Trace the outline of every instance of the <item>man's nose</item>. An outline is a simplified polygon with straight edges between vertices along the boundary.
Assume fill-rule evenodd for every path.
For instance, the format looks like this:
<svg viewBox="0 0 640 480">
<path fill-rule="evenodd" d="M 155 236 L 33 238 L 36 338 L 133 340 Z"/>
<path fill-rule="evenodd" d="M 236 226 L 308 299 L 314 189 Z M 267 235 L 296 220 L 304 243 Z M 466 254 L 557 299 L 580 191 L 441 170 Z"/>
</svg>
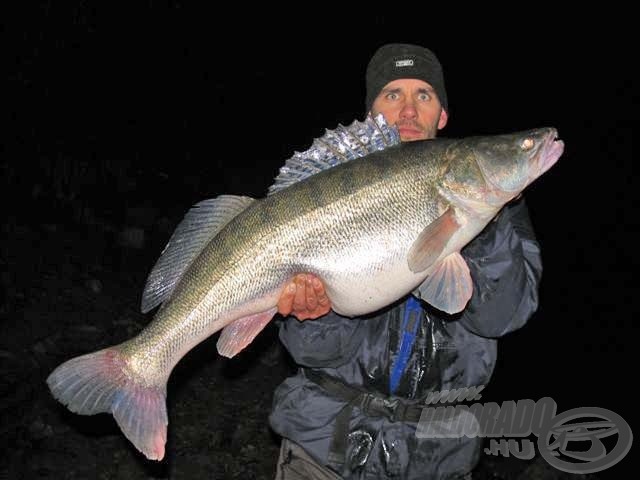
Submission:
<svg viewBox="0 0 640 480">
<path fill-rule="evenodd" d="M 417 117 L 417 111 L 413 102 L 412 101 L 409 101 L 405 102 L 400 112 L 400 118 L 405 119 L 413 119 Z"/>
</svg>

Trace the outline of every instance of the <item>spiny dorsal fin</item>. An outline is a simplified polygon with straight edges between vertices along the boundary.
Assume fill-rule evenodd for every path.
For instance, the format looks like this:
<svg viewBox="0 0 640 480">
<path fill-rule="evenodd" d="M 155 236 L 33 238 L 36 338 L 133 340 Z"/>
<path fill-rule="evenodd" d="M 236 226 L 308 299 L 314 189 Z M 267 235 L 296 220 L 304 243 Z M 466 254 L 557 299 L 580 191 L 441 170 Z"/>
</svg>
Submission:
<svg viewBox="0 0 640 480">
<path fill-rule="evenodd" d="M 387 124 L 382 114 L 378 114 L 375 118 L 369 114 L 364 122 L 355 121 L 347 127 L 340 125 L 333 131 L 326 130 L 324 137 L 315 139 L 311 147 L 303 152 L 297 152 L 285 162 L 268 193 L 270 195 L 312 175 L 335 166 L 400 143 L 400 138 L 397 128 Z"/>
<path fill-rule="evenodd" d="M 215 198 L 202 201 L 192 207 L 187 213 L 172 235 L 147 279 L 142 298 L 141 307 L 142 312 L 146 313 L 168 299 L 180 279 L 191 263 L 202 251 L 208 242 L 230 221 L 256 200 L 250 197 L 230 195 L 222 195 Z"/>
</svg>

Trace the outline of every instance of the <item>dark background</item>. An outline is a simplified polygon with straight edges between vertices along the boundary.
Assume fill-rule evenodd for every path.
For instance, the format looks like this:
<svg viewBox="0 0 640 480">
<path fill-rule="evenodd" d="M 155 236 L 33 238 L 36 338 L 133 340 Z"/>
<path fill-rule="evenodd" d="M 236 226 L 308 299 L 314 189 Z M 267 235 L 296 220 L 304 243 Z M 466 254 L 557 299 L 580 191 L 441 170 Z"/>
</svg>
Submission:
<svg viewBox="0 0 640 480">
<path fill-rule="evenodd" d="M 3 227 L 2 276 L 2 436 L 9 462 L 2 472 L 10 478 L 183 478 L 271 478 L 278 443 L 265 426 L 272 391 L 291 369 L 270 327 L 242 358 L 228 361 L 217 358 L 214 338 L 194 350 L 178 367 L 169 385 L 170 436 L 165 466 L 142 461 L 109 418 L 73 416 L 54 402 L 43 385 L 47 374 L 63 360 L 131 337 L 151 319 L 137 311 L 146 275 L 181 217 L 193 203 L 224 193 L 263 196 L 282 163 L 296 151 L 306 149 L 323 131 L 364 117 L 364 68 L 375 49 L 387 41 L 420 43 L 434 50 L 444 65 L 451 119 L 441 137 L 499 133 L 544 126 L 556 127 L 567 148 L 557 165 L 529 188 L 525 194 L 543 255 L 544 267 L 539 310 L 524 328 L 500 340 L 498 366 L 483 399 L 498 401 L 552 396 L 561 411 L 584 406 L 604 407 L 621 415 L 635 429 L 637 416 L 633 404 L 637 362 L 631 350 L 636 343 L 637 216 L 631 131 L 636 121 L 637 93 L 629 67 L 637 58 L 625 12 L 599 12 L 596 18 L 561 17 L 537 7 L 488 23 L 470 12 L 469 26 L 416 5 L 387 6 L 378 13 L 346 18 L 341 11 L 320 7 L 289 19 L 280 10 L 249 8 L 242 13 L 196 9 L 176 2 L 94 7 L 90 2 L 42 2 L 7 15 L 4 20 L 9 68 L 1 165 L 6 217 Z M 532 463 L 499 464 L 484 458 L 483 471 L 494 478 L 525 478 Z M 619 478 L 632 456 L 600 475 Z M 224 419 L 224 434 L 216 433 Z"/>
</svg>

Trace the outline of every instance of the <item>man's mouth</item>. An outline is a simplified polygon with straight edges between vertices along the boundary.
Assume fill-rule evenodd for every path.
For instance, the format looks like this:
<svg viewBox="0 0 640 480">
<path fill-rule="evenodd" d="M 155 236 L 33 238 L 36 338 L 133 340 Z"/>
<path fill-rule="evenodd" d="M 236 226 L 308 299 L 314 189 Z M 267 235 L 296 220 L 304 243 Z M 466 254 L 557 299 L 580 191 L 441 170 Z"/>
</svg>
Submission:
<svg viewBox="0 0 640 480">
<path fill-rule="evenodd" d="M 397 125 L 399 131 L 401 135 L 414 136 L 418 135 L 422 135 L 422 129 L 415 125 L 409 124 L 399 124 L 401 125 Z"/>
</svg>

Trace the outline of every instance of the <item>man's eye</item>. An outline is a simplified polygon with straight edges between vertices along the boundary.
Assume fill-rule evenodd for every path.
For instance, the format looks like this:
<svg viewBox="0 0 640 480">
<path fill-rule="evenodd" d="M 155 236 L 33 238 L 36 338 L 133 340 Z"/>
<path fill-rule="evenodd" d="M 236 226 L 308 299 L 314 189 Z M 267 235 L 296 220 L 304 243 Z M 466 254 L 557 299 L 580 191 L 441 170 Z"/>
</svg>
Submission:
<svg viewBox="0 0 640 480">
<path fill-rule="evenodd" d="M 394 92 L 391 92 L 387 94 L 387 99 L 392 100 L 396 100 L 400 97 L 399 96 L 398 94 Z"/>
<path fill-rule="evenodd" d="M 431 97 L 428 93 L 421 93 L 418 95 L 418 99 L 421 101 L 428 101 L 432 98 Z"/>
</svg>

